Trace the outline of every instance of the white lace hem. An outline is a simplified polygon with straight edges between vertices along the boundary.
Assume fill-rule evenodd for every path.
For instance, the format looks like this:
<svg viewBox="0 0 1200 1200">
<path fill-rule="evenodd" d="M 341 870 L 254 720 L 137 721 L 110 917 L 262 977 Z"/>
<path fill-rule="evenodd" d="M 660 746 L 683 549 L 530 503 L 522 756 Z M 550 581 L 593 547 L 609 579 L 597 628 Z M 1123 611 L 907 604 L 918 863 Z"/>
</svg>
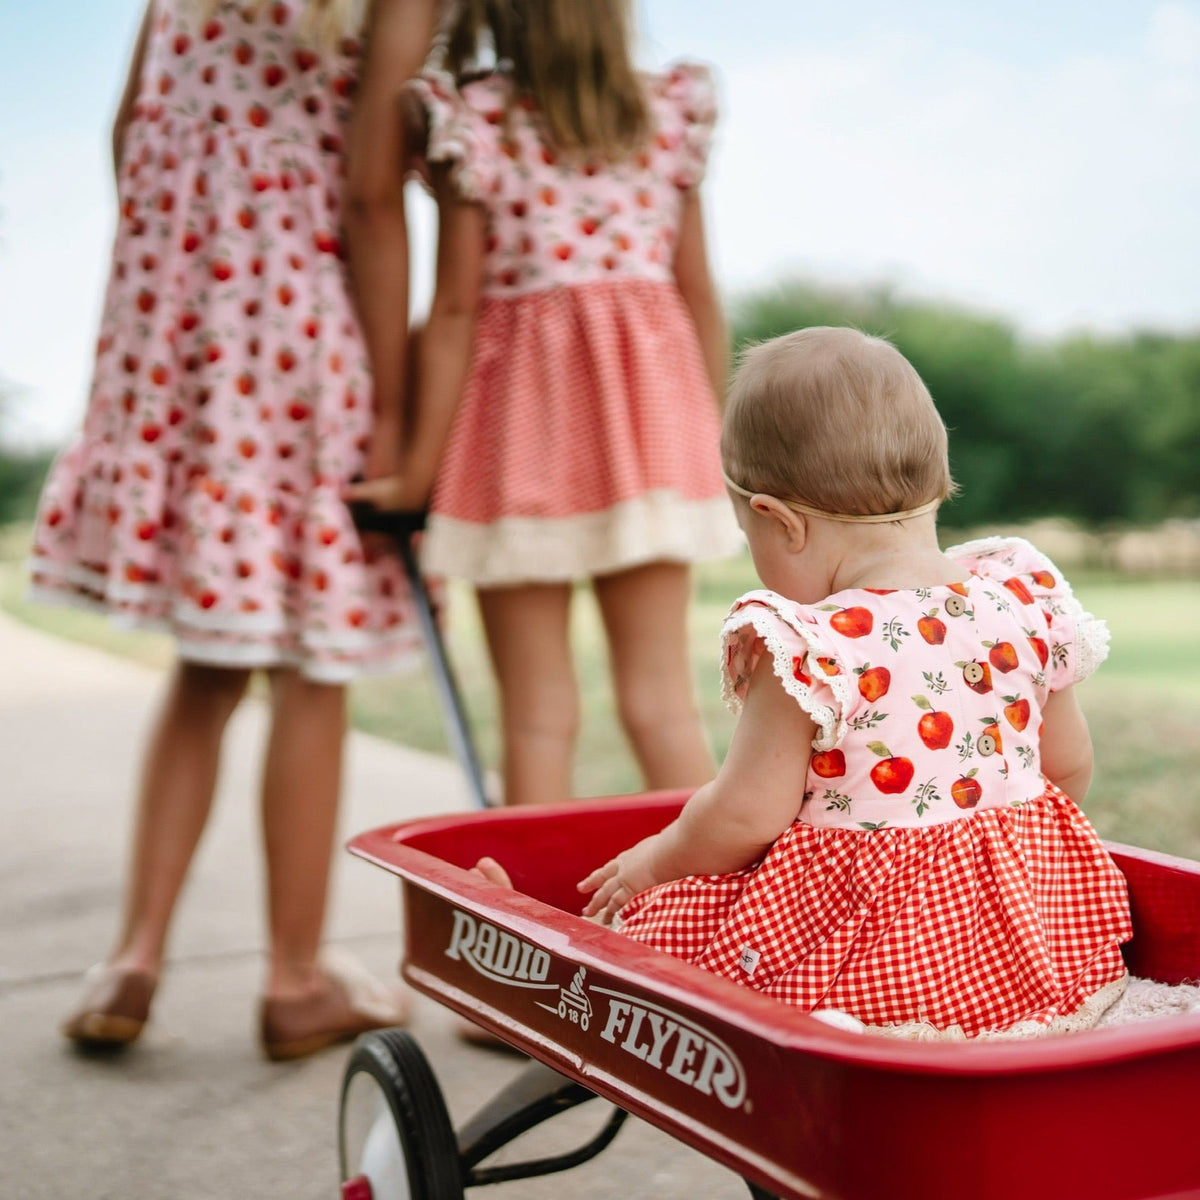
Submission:
<svg viewBox="0 0 1200 1200">
<path fill-rule="evenodd" d="M 1078 684 L 1095 672 L 1109 656 L 1111 635 L 1105 621 L 1086 610 L 1075 596 L 1070 584 L 1053 561 L 1023 537 L 988 536 L 947 548 L 945 554 L 952 558 L 988 557 L 999 551 L 1024 551 L 1054 574 L 1059 583 L 1054 595 L 1063 615 L 1070 620 L 1075 631 L 1076 641 L 1071 684 Z"/>
<path fill-rule="evenodd" d="M 690 501 L 669 490 L 648 493 L 598 512 L 558 518 L 508 517 L 491 524 L 468 522 L 438 513 L 431 514 L 422 548 L 422 567 L 426 574 L 464 579 L 478 586 L 508 586 L 525 583 L 565 582 L 605 574 L 656 561 L 690 562 L 733 557 L 745 546 L 726 496 Z"/>
<path fill-rule="evenodd" d="M 32 584 L 25 593 L 30 601 L 50 606 L 65 607 L 108 617 L 111 626 L 122 631 L 162 634 L 174 637 L 177 655 L 184 661 L 234 669 L 292 668 L 317 683 L 346 684 L 361 676 L 410 672 L 422 661 L 422 640 L 414 630 L 376 634 L 346 630 L 346 636 L 313 632 L 299 635 L 299 647 L 282 646 L 270 640 L 272 634 L 281 632 L 273 623 L 269 629 L 252 620 L 240 627 L 235 618 L 217 625 L 199 625 L 186 618 L 148 614 L 132 608 L 115 608 L 96 596 L 66 587 Z M 236 640 L 219 640 L 222 634 Z"/>
<path fill-rule="evenodd" d="M 778 623 L 782 622 L 807 645 L 810 657 L 829 655 L 817 631 L 792 625 L 776 609 L 749 605 L 726 617 L 721 630 L 722 664 L 722 698 L 731 712 L 740 713 L 742 703 L 727 665 L 727 648 L 731 639 L 743 626 L 750 625 L 765 644 L 771 659 L 774 672 L 787 694 L 793 698 L 818 727 L 819 733 L 812 743 L 814 750 L 825 751 L 834 748 L 848 732 L 844 715 L 851 707 L 848 683 L 843 675 L 828 676 L 825 681 L 834 693 L 840 709 L 819 702 L 809 687 L 796 678 L 791 664 L 793 656 L 779 635 Z"/>
<path fill-rule="evenodd" d="M 1053 1018 L 1050 1022 L 1021 1021 L 1002 1029 L 982 1031 L 970 1039 L 958 1025 L 942 1029 L 925 1022 L 916 1021 L 884 1026 L 863 1025 L 863 1032 L 914 1041 L 983 1041 L 1014 1040 L 1078 1032 L 1095 1027 L 1108 1010 L 1120 1001 L 1129 983 L 1129 976 L 1125 975 L 1104 986 L 1090 996 L 1072 1013 Z"/>
</svg>

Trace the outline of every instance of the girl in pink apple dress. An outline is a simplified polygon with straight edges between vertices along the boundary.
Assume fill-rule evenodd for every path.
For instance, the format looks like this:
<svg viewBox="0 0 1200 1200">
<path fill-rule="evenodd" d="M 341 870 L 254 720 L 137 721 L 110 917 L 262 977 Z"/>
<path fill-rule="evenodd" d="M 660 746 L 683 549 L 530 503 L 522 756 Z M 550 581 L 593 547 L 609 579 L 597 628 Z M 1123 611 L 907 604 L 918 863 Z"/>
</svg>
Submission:
<svg viewBox="0 0 1200 1200">
<path fill-rule="evenodd" d="M 722 441 L 728 483 L 763 586 L 734 603 L 723 629 L 724 695 L 742 715 L 723 768 L 666 829 L 630 849 L 583 880 L 588 914 L 620 919 L 623 933 L 807 1011 L 835 1010 L 872 1029 L 919 1038 L 1011 1036 L 1092 1026 L 1121 995 L 1128 979 L 1119 946 L 1132 934 L 1124 881 L 1080 808 L 1092 771 L 1091 743 L 1073 688 L 1106 658 L 1106 627 L 1083 610 L 1053 563 L 1021 538 L 994 538 L 939 551 L 934 512 L 951 489 L 944 427 L 920 378 L 891 345 L 848 329 L 805 329 L 748 351 L 731 391 Z"/>
<path fill-rule="evenodd" d="M 651 77 L 633 71 L 622 0 L 522 0 L 503 6 L 466 2 L 448 31 L 447 70 L 428 70 L 411 87 L 426 140 L 424 157 L 440 207 L 437 289 L 418 357 L 415 422 L 394 489 L 356 489 L 354 496 L 418 507 L 432 494 L 423 561 L 428 570 L 474 583 L 501 695 L 505 799 L 509 804 L 558 799 L 570 794 L 570 766 L 579 708 L 567 634 L 573 580 L 591 579 L 608 634 L 618 712 L 649 787 L 699 784 L 713 769 L 692 693 L 685 629 L 691 561 L 730 555 L 741 545 L 720 479 L 718 398 L 726 380 L 726 333 L 706 262 L 699 193 L 716 114 L 709 70 L 688 62 Z M 470 73 L 486 43 L 500 60 L 492 70 Z"/>
<path fill-rule="evenodd" d="M 365 550 L 339 493 L 345 482 L 377 461 L 390 467 L 398 396 L 371 385 L 366 343 L 348 289 L 341 230 L 347 140 L 363 140 L 362 120 L 351 123 L 364 57 L 360 5 L 341 0 L 222 3 L 217 0 L 153 0 L 148 6 L 115 131 L 120 215 L 83 432 L 56 462 L 44 489 L 33 548 L 32 585 L 39 599 L 86 605 L 131 625 L 173 633 L 179 654 L 145 762 L 122 932 L 65 1031 L 75 1041 L 120 1044 L 136 1039 L 149 1013 L 174 904 L 209 811 L 223 731 L 255 667 L 268 672 L 273 719 L 263 786 L 271 949 L 262 1007 L 262 1046 L 271 1057 L 291 1057 L 403 1016 L 394 998 L 317 963 L 338 798 L 346 682 L 363 672 L 395 669 L 409 657 L 417 638 L 397 561 Z M 368 114 L 390 104 L 425 53 L 434 17 L 430 0 L 378 0 L 371 7 L 371 40 L 362 102 Z M 384 431 L 381 449 L 371 447 L 376 422 Z"/>
</svg>

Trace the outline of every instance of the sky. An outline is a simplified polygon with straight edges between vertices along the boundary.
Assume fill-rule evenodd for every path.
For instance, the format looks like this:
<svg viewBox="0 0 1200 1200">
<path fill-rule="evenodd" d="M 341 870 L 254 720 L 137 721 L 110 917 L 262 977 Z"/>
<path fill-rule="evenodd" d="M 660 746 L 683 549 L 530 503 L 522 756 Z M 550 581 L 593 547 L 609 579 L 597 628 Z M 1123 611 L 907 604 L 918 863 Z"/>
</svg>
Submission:
<svg viewBox="0 0 1200 1200">
<path fill-rule="evenodd" d="M 840 0 L 639 0 L 642 60 L 653 67 L 681 55 L 709 60 L 720 72 L 722 115 L 704 199 L 716 274 L 728 297 L 793 276 L 845 285 L 891 283 L 903 294 L 960 302 L 1006 317 L 1034 338 L 1087 329 L 1110 333 L 1135 327 L 1200 330 L 1200 0 Z M 141 9 L 141 0 L 0 0 L 0 331 L 0 382 L 11 393 L 3 433 L 20 444 L 54 444 L 70 436 L 82 415 L 115 214 L 108 150 L 109 126 Z M 433 224 L 428 208 L 414 204 L 414 289 L 418 308 L 427 294 Z"/>
</svg>

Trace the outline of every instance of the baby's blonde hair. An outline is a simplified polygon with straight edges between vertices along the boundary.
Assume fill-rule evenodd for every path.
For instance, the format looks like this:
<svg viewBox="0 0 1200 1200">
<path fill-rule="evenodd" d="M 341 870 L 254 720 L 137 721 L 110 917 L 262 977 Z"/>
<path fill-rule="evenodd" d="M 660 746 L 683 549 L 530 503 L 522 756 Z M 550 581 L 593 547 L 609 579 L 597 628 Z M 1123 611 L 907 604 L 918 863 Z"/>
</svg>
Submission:
<svg viewBox="0 0 1200 1200">
<path fill-rule="evenodd" d="M 726 475 L 742 487 L 836 513 L 859 515 L 899 512 L 951 497 L 957 489 L 949 473 L 947 431 L 922 380 L 909 362 L 888 341 L 847 328 L 809 327 L 754 346 L 743 352 L 728 397 L 720 446 Z"/>
<path fill-rule="evenodd" d="M 369 0 L 297 0 L 303 11 L 299 28 L 302 38 L 315 48 L 329 51 L 337 47 L 341 39 L 358 34 L 361 30 Z M 180 12 L 198 22 L 207 20 L 227 4 L 228 0 L 180 0 Z M 237 6 L 254 14 L 267 6 L 267 0 L 243 0 Z"/>
</svg>

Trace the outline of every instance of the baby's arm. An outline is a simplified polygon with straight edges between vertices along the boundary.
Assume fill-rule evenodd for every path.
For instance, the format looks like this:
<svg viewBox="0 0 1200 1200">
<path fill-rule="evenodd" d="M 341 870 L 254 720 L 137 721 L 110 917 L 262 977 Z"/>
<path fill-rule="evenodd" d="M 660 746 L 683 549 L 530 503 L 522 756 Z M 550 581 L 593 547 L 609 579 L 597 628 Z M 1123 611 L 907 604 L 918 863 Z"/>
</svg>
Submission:
<svg viewBox="0 0 1200 1200">
<path fill-rule="evenodd" d="M 694 793 L 677 819 L 659 833 L 644 840 L 589 875 L 578 887 L 582 892 L 594 892 L 583 912 L 608 921 L 632 896 L 649 887 L 689 875 L 722 874 L 738 870 L 758 860 L 797 817 L 802 801 L 815 726 L 775 676 L 770 654 L 762 654 L 750 679 L 742 715 L 717 778 Z"/>
<path fill-rule="evenodd" d="M 1041 767 L 1045 776 L 1078 804 L 1083 804 L 1092 776 L 1093 750 L 1087 723 L 1072 686 L 1051 694 L 1042 710 L 1044 724 L 1040 740 Z"/>
<path fill-rule="evenodd" d="M 369 479 L 397 471 L 401 449 L 409 293 L 408 241 L 404 207 L 405 130 L 401 92 L 404 84 L 420 67 L 433 35 L 435 0 L 374 0 L 371 9 L 365 62 L 348 135 L 346 201 L 344 222 L 354 295 L 372 367 L 375 421 L 365 473 Z"/>
<path fill-rule="evenodd" d="M 722 308 L 709 270 L 700 197 L 694 188 L 683 193 L 682 214 L 673 267 L 677 287 L 692 316 L 715 397 L 719 405 L 723 405 L 728 375 L 728 337 Z"/>
<path fill-rule="evenodd" d="M 119 180 L 126 133 L 139 92 L 140 81 L 151 24 L 153 4 L 148 2 L 141 24 L 112 129 L 112 146 L 114 170 Z"/>
</svg>

